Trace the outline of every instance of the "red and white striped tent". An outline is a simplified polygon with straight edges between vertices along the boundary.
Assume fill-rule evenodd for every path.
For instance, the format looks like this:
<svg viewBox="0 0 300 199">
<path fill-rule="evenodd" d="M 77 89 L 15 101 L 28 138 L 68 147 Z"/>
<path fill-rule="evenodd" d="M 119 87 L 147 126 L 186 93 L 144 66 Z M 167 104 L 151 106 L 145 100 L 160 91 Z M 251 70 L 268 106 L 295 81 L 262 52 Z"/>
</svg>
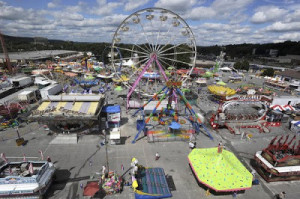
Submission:
<svg viewBox="0 0 300 199">
<path fill-rule="evenodd" d="M 296 109 L 290 105 L 273 105 L 272 104 L 271 109 L 280 111 L 282 111 L 280 112 L 289 110 L 293 111 Z"/>
</svg>

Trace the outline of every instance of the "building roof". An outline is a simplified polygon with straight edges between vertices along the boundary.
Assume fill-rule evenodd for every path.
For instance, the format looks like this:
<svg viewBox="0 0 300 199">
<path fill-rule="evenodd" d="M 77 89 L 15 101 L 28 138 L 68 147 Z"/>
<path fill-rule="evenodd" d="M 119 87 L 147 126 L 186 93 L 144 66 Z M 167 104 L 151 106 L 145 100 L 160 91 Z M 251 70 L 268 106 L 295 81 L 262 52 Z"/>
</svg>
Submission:
<svg viewBox="0 0 300 199">
<path fill-rule="evenodd" d="M 101 110 L 104 103 L 104 99 L 105 99 L 103 95 L 92 95 L 88 96 L 74 95 L 75 96 L 67 95 L 60 95 L 56 96 L 49 96 L 48 101 L 43 101 L 37 109 L 33 112 L 31 117 L 32 119 L 49 121 L 50 120 L 70 120 L 70 118 L 75 119 L 86 119 L 97 120 L 97 117 Z"/>
<path fill-rule="evenodd" d="M 292 77 L 290 78 L 300 79 L 300 71 L 289 69 L 284 71 L 283 71 L 278 74 L 278 75 L 286 77 Z"/>
<path fill-rule="evenodd" d="M 61 55 L 73 53 L 77 53 L 77 51 L 61 50 L 44 50 L 40 51 L 35 51 L 17 52 L 9 52 L 9 56 L 11 60 L 35 60 L 49 58 L 59 55 Z M 5 57 L 3 53 L 0 53 L 0 59 L 4 59 Z"/>
</svg>

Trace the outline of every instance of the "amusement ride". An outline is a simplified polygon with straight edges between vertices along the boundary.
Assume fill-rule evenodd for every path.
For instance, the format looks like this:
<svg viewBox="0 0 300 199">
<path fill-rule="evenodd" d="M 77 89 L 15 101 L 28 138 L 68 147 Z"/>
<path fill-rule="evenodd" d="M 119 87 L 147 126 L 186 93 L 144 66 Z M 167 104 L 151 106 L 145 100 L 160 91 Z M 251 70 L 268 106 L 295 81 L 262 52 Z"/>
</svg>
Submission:
<svg viewBox="0 0 300 199">
<path fill-rule="evenodd" d="M 115 73 L 119 79 L 124 78 L 124 74 L 129 80 L 122 83 L 129 89 L 127 96 L 127 103 L 126 107 L 130 109 L 130 100 L 135 92 L 139 99 L 145 96 L 151 97 L 160 90 L 166 83 L 169 79 L 166 74 L 167 68 L 181 67 L 185 67 L 189 69 L 188 75 L 189 75 L 194 67 L 196 58 L 196 45 L 195 38 L 188 24 L 178 15 L 171 11 L 160 8 L 150 8 L 140 10 L 132 14 L 125 19 L 116 30 L 112 40 L 111 57 L 112 64 L 116 71 L 119 71 L 120 61 L 125 61 L 130 60 L 132 67 L 126 67 L 122 66 L 120 73 Z M 115 49 L 119 49 L 122 54 L 122 60 L 116 57 Z M 186 82 L 187 76 L 183 76 L 181 80 Z M 182 57 L 188 57 L 187 61 Z"/>
</svg>

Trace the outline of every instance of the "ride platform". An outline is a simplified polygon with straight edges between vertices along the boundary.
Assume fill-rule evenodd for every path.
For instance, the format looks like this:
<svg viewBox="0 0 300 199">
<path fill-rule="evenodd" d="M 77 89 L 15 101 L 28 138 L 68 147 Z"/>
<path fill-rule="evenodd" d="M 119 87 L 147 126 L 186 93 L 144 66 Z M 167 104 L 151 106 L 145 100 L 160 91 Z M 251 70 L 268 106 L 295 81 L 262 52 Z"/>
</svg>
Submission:
<svg viewBox="0 0 300 199">
<path fill-rule="evenodd" d="M 195 134 L 195 130 L 193 129 L 180 129 L 182 130 L 177 130 L 172 132 L 167 130 L 149 130 L 147 133 L 148 142 L 159 142 L 174 141 L 178 141 L 189 140 L 191 136 Z"/>
<path fill-rule="evenodd" d="M 137 177 L 138 187 L 135 191 L 135 198 L 138 199 L 154 199 L 167 198 L 172 197 L 172 195 L 170 190 L 165 176 L 164 169 L 160 168 L 144 168 L 139 171 Z"/>
</svg>

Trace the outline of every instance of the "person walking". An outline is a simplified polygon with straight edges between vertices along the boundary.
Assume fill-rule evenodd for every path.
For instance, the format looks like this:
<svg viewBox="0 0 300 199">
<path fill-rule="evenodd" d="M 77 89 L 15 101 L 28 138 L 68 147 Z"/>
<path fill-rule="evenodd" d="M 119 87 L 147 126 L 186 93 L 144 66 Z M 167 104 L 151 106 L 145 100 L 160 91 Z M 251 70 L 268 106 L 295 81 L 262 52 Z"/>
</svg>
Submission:
<svg viewBox="0 0 300 199">
<path fill-rule="evenodd" d="M 285 199 L 286 197 L 285 198 L 286 193 L 287 192 L 284 191 L 280 192 L 280 193 L 276 195 L 276 199 Z"/>
<path fill-rule="evenodd" d="M 158 160 L 160 157 L 159 153 L 157 151 L 155 155 L 155 160 Z"/>
</svg>

